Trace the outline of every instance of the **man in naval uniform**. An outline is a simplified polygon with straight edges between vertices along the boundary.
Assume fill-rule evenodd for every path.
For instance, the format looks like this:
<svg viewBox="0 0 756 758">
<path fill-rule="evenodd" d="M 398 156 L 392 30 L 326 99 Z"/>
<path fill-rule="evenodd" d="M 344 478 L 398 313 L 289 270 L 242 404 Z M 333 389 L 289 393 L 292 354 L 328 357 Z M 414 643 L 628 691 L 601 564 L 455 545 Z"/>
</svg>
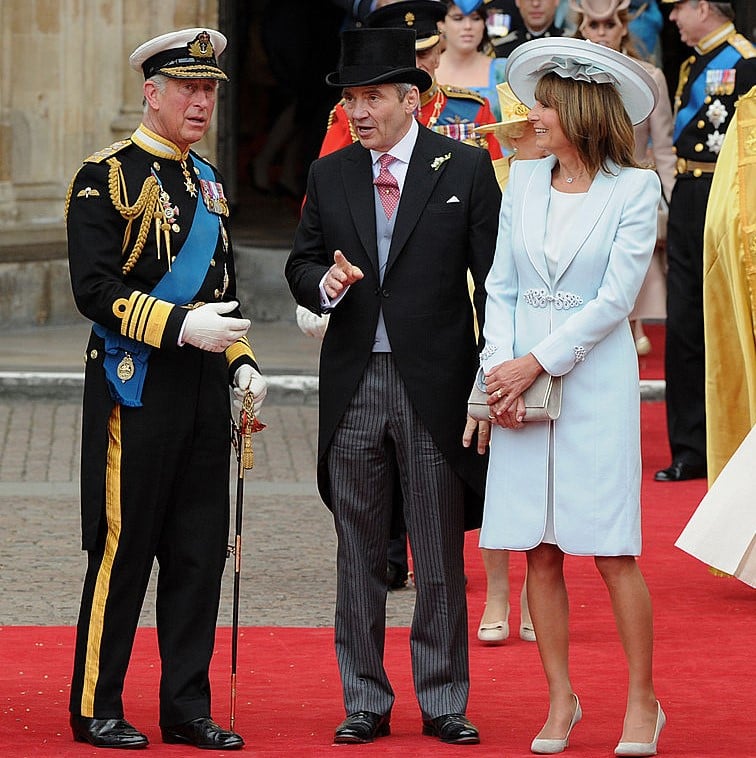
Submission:
<svg viewBox="0 0 756 758">
<path fill-rule="evenodd" d="M 130 57 L 130 65 L 144 76 L 144 117 L 132 136 L 88 157 L 70 185 L 66 205 L 70 276 L 78 310 L 95 323 L 88 343 L 83 413 L 81 491 L 83 547 L 89 555 L 80 608 L 70 700 L 70 722 L 74 740 L 106 748 L 142 748 L 148 738 L 123 718 L 122 690 L 140 612 L 154 559 L 159 563 L 156 614 L 161 667 L 159 718 L 163 741 L 213 749 L 240 749 L 244 740 L 211 720 L 209 673 L 229 531 L 230 383 L 237 397 L 251 390 L 258 411 L 267 390 L 246 335 L 250 322 L 242 317 L 236 299 L 233 255 L 226 228 L 228 203 L 218 172 L 189 148 L 209 130 L 219 82 L 227 78 L 216 61 L 226 44 L 225 36 L 214 30 L 190 29 L 163 35 L 140 45 Z"/>
<path fill-rule="evenodd" d="M 677 25 L 683 42 L 693 48 L 693 54 L 682 64 L 675 99 L 675 117 L 673 140 L 677 155 L 677 180 L 670 200 L 667 246 L 668 266 L 665 370 L 667 423 L 672 460 L 670 465 L 654 474 L 657 481 L 672 482 L 706 477 L 705 359 L 703 312 L 703 245 L 706 210 L 714 170 L 727 128 L 735 112 L 737 100 L 756 84 L 756 52 L 753 45 L 735 31 L 733 10 L 730 2 L 710 2 L 706 0 L 662 0 L 672 6 L 670 17 Z"/>
<path fill-rule="evenodd" d="M 446 15 L 446 4 L 437 0 L 399 0 L 376 10 L 367 17 L 366 26 L 372 28 L 409 28 L 416 32 L 416 65 L 432 77 L 431 87 L 422 93 L 419 107 L 415 115 L 420 124 L 454 139 L 488 149 L 493 161 L 500 159 L 503 155 L 498 141 L 491 134 L 483 135 L 476 132 L 478 126 L 496 122 L 487 99 L 469 89 L 448 85 L 439 85 L 435 79 L 435 72 L 439 64 L 441 52 L 441 36 L 436 23 Z M 345 112 L 342 100 L 334 107 L 329 116 L 326 134 L 320 152 L 320 158 L 357 141 L 357 135 Z"/>
<path fill-rule="evenodd" d="M 506 36 L 492 39 L 492 43 L 497 58 L 508 58 L 517 47 L 525 42 L 543 37 L 562 36 L 563 31 L 555 22 L 556 11 L 559 5 L 559 0 L 515 0 L 516 5 L 522 17 L 524 28 L 515 29 Z"/>
</svg>

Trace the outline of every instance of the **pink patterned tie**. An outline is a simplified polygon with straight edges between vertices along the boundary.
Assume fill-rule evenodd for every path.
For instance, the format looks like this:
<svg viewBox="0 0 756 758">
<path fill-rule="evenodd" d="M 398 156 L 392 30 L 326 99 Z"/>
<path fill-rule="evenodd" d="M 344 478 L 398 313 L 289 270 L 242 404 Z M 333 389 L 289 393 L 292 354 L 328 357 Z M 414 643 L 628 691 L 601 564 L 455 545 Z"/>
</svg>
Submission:
<svg viewBox="0 0 756 758">
<path fill-rule="evenodd" d="M 378 191 L 387 219 L 391 218 L 398 204 L 400 196 L 398 181 L 388 169 L 388 166 L 396 160 L 394 157 L 388 154 L 383 154 L 379 158 L 381 168 L 378 177 L 373 181 Z"/>
</svg>

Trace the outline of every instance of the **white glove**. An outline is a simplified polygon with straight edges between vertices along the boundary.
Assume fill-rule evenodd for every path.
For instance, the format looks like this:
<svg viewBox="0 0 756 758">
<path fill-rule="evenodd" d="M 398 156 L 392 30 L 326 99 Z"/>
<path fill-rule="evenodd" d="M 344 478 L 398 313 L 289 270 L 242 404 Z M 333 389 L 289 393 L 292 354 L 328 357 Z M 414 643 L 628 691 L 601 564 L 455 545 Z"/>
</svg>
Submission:
<svg viewBox="0 0 756 758">
<path fill-rule="evenodd" d="M 298 305 L 296 309 L 296 321 L 301 331 L 308 336 L 323 340 L 329 320 L 329 314 L 319 315 L 314 313 L 308 309 Z"/>
<path fill-rule="evenodd" d="M 225 317 L 221 314 L 229 313 L 237 308 L 238 302 L 232 302 L 208 303 L 188 311 L 183 326 L 182 342 L 187 343 L 202 350 L 213 352 L 223 352 L 226 348 L 245 335 L 250 326 L 250 321 L 245 319 Z"/>
<path fill-rule="evenodd" d="M 244 394 L 248 391 L 252 392 L 253 398 L 253 409 L 256 416 L 259 412 L 267 393 L 267 383 L 263 376 L 249 364 L 244 364 L 236 370 L 234 377 L 234 399 L 233 404 L 238 413 L 241 411 Z"/>
</svg>

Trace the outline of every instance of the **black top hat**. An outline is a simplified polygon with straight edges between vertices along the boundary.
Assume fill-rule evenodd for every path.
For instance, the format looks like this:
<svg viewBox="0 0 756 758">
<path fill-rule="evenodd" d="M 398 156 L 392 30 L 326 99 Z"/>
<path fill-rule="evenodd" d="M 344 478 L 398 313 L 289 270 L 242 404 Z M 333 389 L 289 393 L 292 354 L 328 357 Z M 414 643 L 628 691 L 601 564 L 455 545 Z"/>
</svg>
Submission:
<svg viewBox="0 0 756 758">
<path fill-rule="evenodd" d="M 440 42 L 440 32 L 436 23 L 446 16 L 446 4 L 437 0 L 402 0 L 382 7 L 369 14 L 366 20 L 367 26 L 373 28 L 408 28 L 414 30 L 417 36 L 415 47 L 418 51 L 429 49 Z"/>
<path fill-rule="evenodd" d="M 417 86 L 421 92 L 431 88 L 432 82 L 431 75 L 415 66 L 415 31 L 407 28 L 357 28 L 343 31 L 341 35 L 341 52 L 337 71 L 327 75 L 325 83 L 335 87 L 348 87 L 390 83 L 409 83 Z"/>
</svg>

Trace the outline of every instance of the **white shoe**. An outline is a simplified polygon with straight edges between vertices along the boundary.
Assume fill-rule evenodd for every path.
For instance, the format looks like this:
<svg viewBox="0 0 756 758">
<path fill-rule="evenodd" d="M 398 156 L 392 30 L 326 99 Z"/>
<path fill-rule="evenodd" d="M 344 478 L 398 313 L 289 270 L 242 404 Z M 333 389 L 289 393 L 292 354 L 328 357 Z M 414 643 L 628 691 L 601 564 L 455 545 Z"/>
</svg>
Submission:
<svg viewBox="0 0 756 758">
<path fill-rule="evenodd" d="M 616 756 L 654 756 L 657 752 L 657 746 L 660 734 L 666 723 L 666 716 L 657 700 L 657 717 L 653 741 L 648 743 L 628 742 L 619 742 L 614 752 Z"/>
<path fill-rule="evenodd" d="M 649 354 L 652 350 L 652 345 L 649 338 L 645 335 L 635 339 L 636 351 L 639 356 L 644 356 Z"/>
<path fill-rule="evenodd" d="M 570 734 L 573 728 L 582 718 L 582 710 L 577 695 L 573 694 L 576 704 L 575 710 L 564 739 L 554 739 L 536 738 L 532 741 L 531 748 L 531 752 L 538 754 L 556 754 L 564 751 L 567 747 Z"/>
<path fill-rule="evenodd" d="M 508 620 L 510 609 L 509 603 L 507 603 L 506 612 L 506 616 L 505 620 L 488 623 L 481 623 L 478 629 L 477 636 L 479 640 L 484 643 L 497 645 L 502 643 L 508 638 L 510 633 Z"/>
<path fill-rule="evenodd" d="M 532 621 L 528 622 L 521 622 L 519 630 L 519 636 L 523 641 L 534 642 L 536 641 L 536 636 Z"/>
</svg>

